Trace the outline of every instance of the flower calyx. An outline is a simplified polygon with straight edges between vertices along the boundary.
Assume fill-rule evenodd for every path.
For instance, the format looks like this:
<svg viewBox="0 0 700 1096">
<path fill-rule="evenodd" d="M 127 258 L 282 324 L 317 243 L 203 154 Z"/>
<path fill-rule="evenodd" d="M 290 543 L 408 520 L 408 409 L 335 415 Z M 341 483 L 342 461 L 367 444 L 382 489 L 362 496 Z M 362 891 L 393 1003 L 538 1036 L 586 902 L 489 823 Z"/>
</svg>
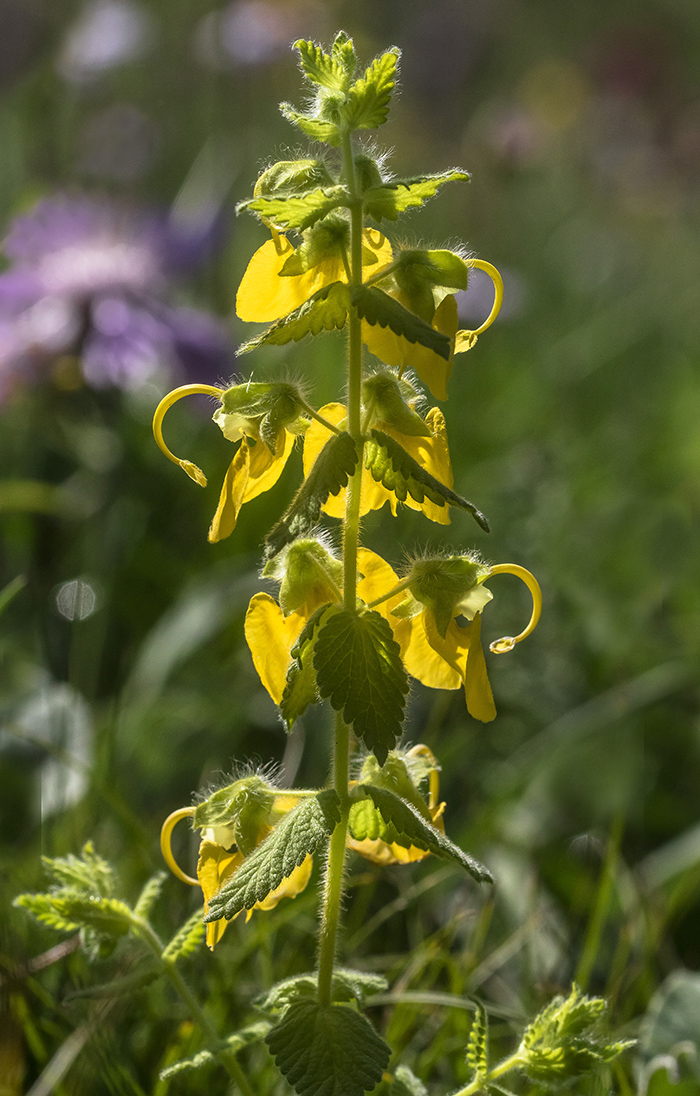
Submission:
<svg viewBox="0 0 700 1096">
<path fill-rule="evenodd" d="M 411 437 L 433 437 L 427 424 L 415 408 L 415 403 L 422 397 L 406 377 L 399 378 L 395 373 L 389 370 L 379 370 L 372 375 L 366 378 L 362 387 L 362 401 L 364 413 L 363 427 L 366 432 L 376 423 L 380 423 L 404 435 Z"/>
<path fill-rule="evenodd" d="M 296 611 L 308 619 L 320 606 L 333 602 L 342 603 L 343 565 L 326 547 L 323 542 L 315 538 L 298 538 L 271 559 L 264 568 L 263 575 L 280 582 L 279 603 L 285 617 Z"/>
<path fill-rule="evenodd" d="M 245 436 L 254 443 L 259 438 L 274 455 L 280 447 L 280 435 L 285 430 L 293 434 L 303 433 L 309 424 L 303 413 L 306 406 L 296 386 L 287 382 L 257 383 L 249 382 L 232 386 L 220 394 L 221 405 L 212 418 L 221 429 L 227 440 L 234 442 Z"/>
<path fill-rule="evenodd" d="M 404 581 L 410 595 L 391 611 L 393 615 L 401 619 L 410 619 L 427 609 L 431 613 L 440 636 L 444 639 L 451 621 L 460 615 L 471 621 L 492 598 L 492 593 L 483 584 L 491 572 L 489 567 L 481 561 L 478 555 L 466 553 L 462 555 L 426 557 L 415 561 Z"/>
</svg>

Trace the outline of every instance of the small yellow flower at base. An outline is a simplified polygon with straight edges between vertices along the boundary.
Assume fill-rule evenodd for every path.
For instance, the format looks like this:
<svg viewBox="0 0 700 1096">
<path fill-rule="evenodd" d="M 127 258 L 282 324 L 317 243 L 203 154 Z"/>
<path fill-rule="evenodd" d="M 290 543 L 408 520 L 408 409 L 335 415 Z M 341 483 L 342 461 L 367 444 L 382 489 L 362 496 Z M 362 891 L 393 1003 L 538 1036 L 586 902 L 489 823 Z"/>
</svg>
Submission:
<svg viewBox="0 0 700 1096">
<path fill-rule="evenodd" d="M 373 424 L 396 441 L 427 471 L 447 487 L 452 488 L 454 481 L 447 439 L 445 420 L 441 411 L 434 406 L 427 414 L 425 422 L 430 432 L 429 436 L 406 435 L 379 420 Z M 360 517 L 379 509 L 388 502 L 395 517 L 400 504 L 421 512 L 432 521 L 442 524 L 450 524 L 449 507 L 436 505 L 426 497 L 421 504 L 409 496 L 401 503 L 395 494 L 376 481 L 367 469 L 363 468 L 361 488 Z M 305 434 L 303 453 L 304 476 L 308 475 L 321 450 L 333 434 L 318 421 L 313 421 Z M 343 520 L 345 513 L 347 488 L 343 488 L 335 495 L 330 495 L 321 509 L 329 516 Z M 345 405 L 331 402 L 320 409 L 319 414 L 334 426 L 343 426 L 347 414 Z"/>
<path fill-rule="evenodd" d="M 244 436 L 226 472 L 217 508 L 208 533 L 209 543 L 215 543 L 230 536 L 235 528 L 242 506 L 274 486 L 282 473 L 294 445 L 295 435 L 287 430 L 280 430 L 274 453 L 260 440 L 254 440 Z"/>
<path fill-rule="evenodd" d="M 282 275 L 282 269 L 295 252 L 293 244 L 283 235 L 276 233 L 271 240 L 266 241 L 252 256 L 239 287 L 236 300 L 236 313 L 241 320 L 252 322 L 273 322 L 289 314 L 302 305 L 318 290 L 337 281 L 349 281 L 340 249 L 333 250 L 320 262 L 302 274 Z M 363 237 L 363 266 L 376 270 L 391 263 L 393 255 L 391 245 L 381 233 L 372 229 L 365 229 Z"/>
</svg>

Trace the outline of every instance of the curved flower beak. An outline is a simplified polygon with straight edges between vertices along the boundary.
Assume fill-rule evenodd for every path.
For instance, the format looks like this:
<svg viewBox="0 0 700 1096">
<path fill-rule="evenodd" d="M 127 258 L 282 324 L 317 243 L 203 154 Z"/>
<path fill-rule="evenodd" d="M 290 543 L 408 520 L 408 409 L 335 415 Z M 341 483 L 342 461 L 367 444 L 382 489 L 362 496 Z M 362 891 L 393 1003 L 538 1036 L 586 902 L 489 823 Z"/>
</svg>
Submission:
<svg viewBox="0 0 700 1096">
<path fill-rule="evenodd" d="M 153 420 L 153 431 L 156 442 L 163 453 L 174 463 L 181 467 L 190 478 L 199 485 L 203 487 L 207 486 L 207 478 L 198 466 L 187 460 L 176 457 L 165 443 L 162 432 L 163 422 L 166 413 L 173 404 L 188 395 L 201 394 L 211 395 L 220 400 L 222 393 L 222 389 L 209 385 L 192 384 L 179 387 L 170 392 L 161 400 L 156 409 Z"/>
<path fill-rule="evenodd" d="M 490 327 L 499 314 L 503 300 L 503 282 L 500 273 L 495 266 L 483 260 L 475 259 L 469 259 L 465 261 L 468 267 L 481 270 L 491 278 L 494 286 L 494 300 L 490 314 L 484 322 L 476 330 L 459 330 L 456 334 L 454 354 L 468 351 L 475 345 L 478 336 Z"/>
</svg>

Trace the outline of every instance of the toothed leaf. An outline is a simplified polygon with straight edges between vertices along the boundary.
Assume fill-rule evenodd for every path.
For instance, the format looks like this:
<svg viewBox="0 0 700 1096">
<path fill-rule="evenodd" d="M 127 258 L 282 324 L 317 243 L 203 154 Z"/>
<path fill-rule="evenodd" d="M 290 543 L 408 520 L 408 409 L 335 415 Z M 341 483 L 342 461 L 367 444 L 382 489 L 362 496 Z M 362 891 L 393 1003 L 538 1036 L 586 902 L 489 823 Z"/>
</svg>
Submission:
<svg viewBox="0 0 700 1096">
<path fill-rule="evenodd" d="M 160 895 L 164 883 L 167 877 L 166 872 L 156 872 L 147 882 L 144 886 L 134 908 L 134 913 L 136 917 L 146 920 L 148 919 L 155 903 Z"/>
<path fill-rule="evenodd" d="M 308 621 L 291 651 L 292 662 L 287 673 L 287 678 L 279 710 L 290 732 L 295 722 L 309 706 L 318 700 L 318 693 L 315 670 L 313 664 L 313 652 L 318 630 L 330 607 L 326 605 L 315 611 Z"/>
<path fill-rule="evenodd" d="M 304 304 L 260 334 L 239 347 L 238 354 L 246 353 L 262 345 L 284 345 L 292 341 L 298 341 L 310 334 L 316 335 L 322 330 L 340 329 L 345 325 L 350 300 L 348 287 L 344 283 L 334 282 L 313 294 Z"/>
<path fill-rule="evenodd" d="M 359 1007 L 363 1007 L 366 999 L 387 989 L 389 985 L 383 976 L 349 969 L 335 968 L 333 976 L 331 995 L 333 1002 L 345 1002 L 356 1001 Z M 314 974 L 306 974 L 283 980 L 255 1001 L 255 1007 L 264 1011 L 282 1011 L 295 1000 L 317 996 L 318 989 L 318 977 Z"/>
<path fill-rule="evenodd" d="M 349 130 L 377 128 L 386 121 L 392 93 L 396 84 L 396 71 L 400 53 L 396 47 L 374 60 L 363 75 L 349 90 L 342 110 L 343 120 Z"/>
<path fill-rule="evenodd" d="M 488 1018 L 484 1008 L 481 1004 L 477 1004 L 476 1010 L 469 1036 L 467 1045 L 466 1058 L 467 1063 L 472 1069 L 476 1078 L 485 1080 L 488 1074 Z"/>
<path fill-rule="evenodd" d="M 261 902 L 287 878 L 311 854 L 329 837 L 340 819 L 340 803 L 336 792 L 330 789 L 321 792 L 316 796 L 305 798 L 284 816 L 264 841 L 254 849 L 231 878 L 211 900 L 204 922 L 209 923 L 224 917 L 230 919 L 244 909 L 252 909 L 257 902 Z"/>
<path fill-rule="evenodd" d="M 294 48 L 300 53 L 300 66 L 305 76 L 312 82 L 319 86 L 332 90 L 343 90 L 347 87 L 356 67 L 356 60 L 351 40 L 345 35 L 338 35 L 333 45 L 331 55 L 326 54 L 323 49 L 311 41 L 299 40 L 294 43 Z"/>
<path fill-rule="evenodd" d="M 451 341 L 448 336 L 437 330 L 383 291 L 373 286 L 357 286 L 352 291 L 352 303 L 361 318 L 371 325 L 378 325 L 384 328 L 389 327 L 396 335 L 404 337 L 408 342 L 424 346 L 449 362 L 451 353 Z"/>
<path fill-rule="evenodd" d="M 296 111 L 289 103 L 282 102 L 279 109 L 285 118 L 300 129 L 307 136 L 313 140 L 336 147 L 341 143 L 342 135 L 337 124 L 317 118 L 312 115 Z"/>
<path fill-rule="evenodd" d="M 270 1024 L 265 1021 L 260 1021 L 243 1029 L 228 1037 L 225 1041 L 225 1047 L 234 1053 L 256 1042 L 262 1041 L 270 1030 Z M 187 1071 L 193 1071 L 215 1063 L 217 1059 L 211 1051 L 204 1050 L 192 1056 L 178 1061 L 163 1069 L 159 1074 L 160 1080 L 165 1080 L 179 1073 Z"/>
<path fill-rule="evenodd" d="M 335 495 L 347 484 L 356 467 L 358 458 L 354 441 L 346 431 L 330 438 L 319 454 L 311 470 L 284 514 L 265 538 L 264 558 L 268 560 L 278 553 L 281 549 L 298 537 L 307 534 L 319 520 L 323 504 L 331 494 Z"/>
<path fill-rule="evenodd" d="M 351 1008 L 343 1005 L 324 1006 L 315 1000 L 298 1000 L 290 1005 L 279 1024 L 269 1032 L 266 1041 L 279 1069 L 299 1096 L 360 1096 L 373 1089 L 381 1079 L 390 1057 L 390 1050 L 366 1018 Z"/>
<path fill-rule="evenodd" d="M 372 611 L 358 613 L 343 609 L 330 616 L 323 624 L 317 638 L 313 657 L 320 696 L 330 699 L 333 709 L 342 711 L 345 722 L 352 725 L 355 732 L 382 765 L 402 732 L 402 720 L 408 681 L 397 644 L 388 623 L 379 613 Z"/>
<path fill-rule="evenodd" d="M 363 196 L 365 212 L 379 222 L 383 218 L 394 221 L 402 213 L 411 208 L 421 206 L 436 194 L 439 189 L 446 183 L 454 181 L 469 181 L 471 175 L 459 169 L 440 173 L 403 179 L 396 179 L 367 190 Z"/>
<path fill-rule="evenodd" d="M 479 882 L 493 882 L 493 878 L 487 868 L 463 851 L 421 815 L 414 806 L 391 791 L 371 785 L 360 785 L 360 789 L 370 798 L 386 823 L 394 827 L 394 830 L 412 845 L 429 852 L 440 858 L 457 862 Z"/>
<path fill-rule="evenodd" d="M 449 505 L 469 512 L 484 531 L 489 532 L 488 522 L 484 515 L 470 502 L 439 481 L 424 468 L 391 437 L 373 428 L 365 446 L 365 465 L 375 480 L 393 492 L 400 501 L 405 501 L 408 495 L 421 504 L 426 497 L 437 506 Z"/>
<path fill-rule="evenodd" d="M 332 187 L 315 189 L 302 194 L 294 194 L 286 196 L 258 197 L 241 202 L 237 207 L 237 212 L 250 211 L 270 222 L 277 228 L 284 231 L 292 230 L 301 232 L 310 227 L 338 207 L 347 205 L 350 199 L 348 192 L 342 185 Z"/>
<path fill-rule="evenodd" d="M 202 910 L 198 910 L 187 920 L 175 934 L 163 951 L 162 956 L 164 961 L 174 963 L 181 957 L 185 957 L 195 952 L 204 939 L 205 929 L 202 920 Z"/>
</svg>

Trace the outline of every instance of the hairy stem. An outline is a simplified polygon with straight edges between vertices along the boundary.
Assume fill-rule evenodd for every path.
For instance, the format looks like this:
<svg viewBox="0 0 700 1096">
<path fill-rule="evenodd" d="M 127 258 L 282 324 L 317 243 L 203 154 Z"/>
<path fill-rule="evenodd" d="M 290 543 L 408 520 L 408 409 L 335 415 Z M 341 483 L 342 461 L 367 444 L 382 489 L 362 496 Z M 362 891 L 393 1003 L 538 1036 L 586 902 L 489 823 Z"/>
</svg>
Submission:
<svg viewBox="0 0 700 1096">
<path fill-rule="evenodd" d="M 321 1004 L 329 1004 L 331 1000 L 336 947 L 343 887 L 343 875 L 350 804 L 348 796 L 350 740 L 350 730 L 338 712 L 336 724 L 333 760 L 333 784 L 341 802 L 341 820 L 331 836 L 326 871 L 319 950 L 318 994 Z M 356 471 L 348 482 L 343 538 L 343 605 L 346 610 L 355 611 L 356 603 L 361 480 L 363 463 L 363 441 L 361 424 L 362 348 L 360 319 L 355 310 L 351 308 L 349 320 L 349 343 L 347 377 L 347 428 L 355 443 L 358 455 Z M 347 134 L 343 142 L 343 158 L 346 183 L 352 198 L 351 214 L 350 287 L 362 284 L 362 242 L 363 224 L 362 201 L 357 192 L 351 135 Z"/>
<path fill-rule="evenodd" d="M 169 979 L 189 1011 L 190 1015 L 200 1029 L 208 1048 L 224 1068 L 244 1096 L 256 1096 L 233 1053 L 225 1044 L 210 1021 L 199 1002 L 173 962 L 165 961 L 162 956 L 163 948 L 162 944 L 149 922 L 141 918 L 133 917 L 132 922 L 135 931 L 153 954 L 157 960 L 162 971 Z"/>
</svg>

